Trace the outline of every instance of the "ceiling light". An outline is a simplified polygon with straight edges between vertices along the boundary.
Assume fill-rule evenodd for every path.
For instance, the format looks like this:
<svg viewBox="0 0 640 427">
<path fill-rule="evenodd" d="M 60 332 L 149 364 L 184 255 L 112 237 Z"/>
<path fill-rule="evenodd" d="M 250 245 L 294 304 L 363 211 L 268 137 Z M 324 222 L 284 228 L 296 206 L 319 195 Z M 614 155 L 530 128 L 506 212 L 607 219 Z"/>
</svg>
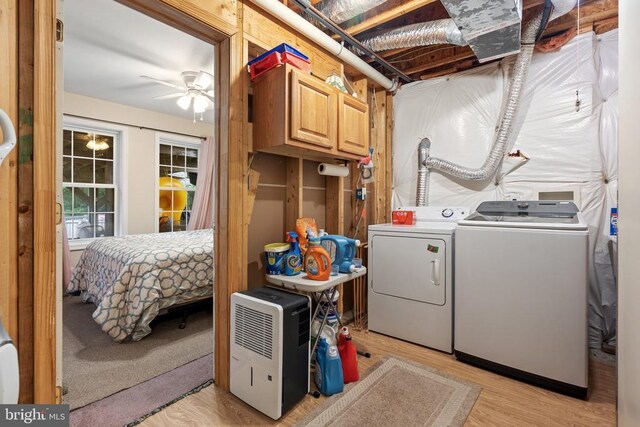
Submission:
<svg viewBox="0 0 640 427">
<path fill-rule="evenodd" d="M 98 151 L 105 150 L 109 148 L 109 144 L 105 141 L 96 141 L 95 137 L 95 133 L 92 139 L 91 140 L 87 142 L 86 147 L 89 149 Z"/>
<path fill-rule="evenodd" d="M 191 98 L 192 97 L 187 94 L 184 95 L 177 99 L 177 105 L 184 110 L 188 110 L 191 104 Z"/>
<path fill-rule="evenodd" d="M 193 106 L 195 114 L 196 113 L 203 113 L 206 109 L 208 105 L 207 97 L 206 96 L 199 94 L 201 95 L 197 95 L 194 99 Z"/>
</svg>

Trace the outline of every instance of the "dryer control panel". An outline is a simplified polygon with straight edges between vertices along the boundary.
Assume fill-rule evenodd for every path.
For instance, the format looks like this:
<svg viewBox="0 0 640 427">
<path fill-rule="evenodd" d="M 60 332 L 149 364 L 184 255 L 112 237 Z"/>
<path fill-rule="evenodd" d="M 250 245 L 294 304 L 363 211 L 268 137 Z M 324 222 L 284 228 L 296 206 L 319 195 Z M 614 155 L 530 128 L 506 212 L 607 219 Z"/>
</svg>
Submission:
<svg viewBox="0 0 640 427">
<path fill-rule="evenodd" d="M 408 206 L 399 208 L 403 210 L 412 210 L 416 212 L 416 222 L 457 222 L 463 219 L 471 213 L 471 209 L 468 207 L 453 207 L 443 206 L 439 207 L 435 206 L 416 207 Z"/>
</svg>

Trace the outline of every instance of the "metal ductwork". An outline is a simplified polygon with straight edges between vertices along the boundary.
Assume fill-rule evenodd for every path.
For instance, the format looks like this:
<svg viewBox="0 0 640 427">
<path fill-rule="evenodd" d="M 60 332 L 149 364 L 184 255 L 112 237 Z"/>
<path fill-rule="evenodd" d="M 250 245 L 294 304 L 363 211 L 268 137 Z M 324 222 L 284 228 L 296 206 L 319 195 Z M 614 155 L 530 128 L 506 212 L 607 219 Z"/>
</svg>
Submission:
<svg viewBox="0 0 640 427">
<path fill-rule="evenodd" d="M 315 5 L 316 9 L 336 23 L 339 24 L 363 13 L 387 1 L 388 0 L 323 0 Z"/>
<path fill-rule="evenodd" d="M 517 53 L 520 49 L 522 12 L 522 0 L 442 0 L 442 4 L 461 31 L 463 36 L 480 62 L 484 62 Z"/>
<path fill-rule="evenodd" d="M 414 24 L 398 28 L 383 34 L 360 40 L 363 45 L 374 51 L 380 51 L 403 48 L 441 44 L 449 44 L 461 46 L 466 45 L 465 41 L 460 30 L 452 19 L 445 19 Z"/>
<path fill-rule="evenodd" d="M 458 165 L 443 159 L 429 157 L 430 141 L 426 138 L 421 141 L 418 147 L 418 162 L 419 160 L 416 205 L 425 206 L 428 200 L 428 181 L 430 170 L 433 169 L 441 171 L 452 176 L 469 180 L 485 180 L 494 175 L 503 161 L 512 127 L 517 117 L 518 110 L 535 44 L 537 34 L 543 22 L 543 11 L 529 22 L 522 35 L 522 46 L 514 64 L 508 90 L 507 101 L 494 143 L 486 160 L 480 168 L 470 168 Z M 554 5 L 559 14 L 552 14 L 553 19 L 569 12 L 577 0 L 553 0 Z"/>
<path fill-rule="evenodd" d="M 426 165 L 426 162 L 429 157 L 430 143 L 431 145 L 429 138 L 423 138 L 418 145 L 418 173 L 416 197 L 416 206 L 426 206 L 428 199 L 428 186 L 429 170 Z"/>
<path fill-rule="evenodd" d="M 488 157 L 480 168 L 470 168 L 458 165 L 443 159 L 435 158 L 427 158 L 423 163 L 427 170 L 435 169 L 450 175 L 468 180 L 484 180 L 489 178 L 494 174 L 502 161 L 513 125 L 516 120 L 522 92 L 525 84 L 528 70 L 535 44 L 535 38 L 542 21 L 542 12 L 530 21 L 523 33 L 522 40 L 522 48 L 516 59 L 509 84 L 506 106 L 504 110 L 498 132 Z M 423 173 L 424 179 L 427 180 L 427 175 Z M 421 186 L 426 188 L 427 184 Z M 426 204 L 426 195 L 424 199 Z M 420 183 L 420 175 L 418 180 Z"/>
</svg>

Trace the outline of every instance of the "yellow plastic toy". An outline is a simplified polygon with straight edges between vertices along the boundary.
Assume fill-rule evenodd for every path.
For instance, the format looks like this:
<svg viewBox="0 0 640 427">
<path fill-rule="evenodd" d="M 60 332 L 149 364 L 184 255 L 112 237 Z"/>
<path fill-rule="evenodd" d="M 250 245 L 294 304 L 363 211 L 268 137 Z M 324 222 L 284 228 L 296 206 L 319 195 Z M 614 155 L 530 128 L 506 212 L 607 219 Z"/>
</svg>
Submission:
<svg viewBox="0 0 640 427">
<path fill-rule="evenodd" d="M 159 199 L 160 217 L 167 216 L 171 216 L 174 221 L 179 221 L 183 211 L 187 204 L 187 193 L 181 181 L 171 177 L 161 177 L 159 180 L 159 187 L 164 188 L 170 187 L 182 190 L 177 190 L 161 189 L 159 192 Z"/>
</svg>

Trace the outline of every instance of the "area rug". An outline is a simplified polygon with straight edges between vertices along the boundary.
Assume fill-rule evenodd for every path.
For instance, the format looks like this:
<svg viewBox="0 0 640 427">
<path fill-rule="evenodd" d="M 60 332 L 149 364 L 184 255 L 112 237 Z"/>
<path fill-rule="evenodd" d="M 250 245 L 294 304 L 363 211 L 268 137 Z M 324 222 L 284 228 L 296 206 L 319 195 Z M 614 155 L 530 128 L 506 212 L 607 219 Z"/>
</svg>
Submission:
<svg viewBox="0 0 640 427">
<path fill-rule="evenodd" d="M 70 412 L 70 427 L 120 427 L 126 425 L 134 425 L 168 405 L 211 384 L 213 376 L 213 355 L 209 354 L 147 381 Z"/>
<path fill-rule="evenodd" d="M 368 375 L 341 393 L 330 398 L 314 412 L 306 417 L 297 426 L 367 426 L 382 425 L 387 426 L 462 426 L 473 406 L 481 390 L 479 386 L 396 356 L 389 356 L 370 369 Z"/>
<path fill-rule="evenodd" d="M 157 318 L 152 325 L 152 334 L 137 342 L 116 343 L 101 330 L 99 325 L 92 319 L 91 315 L 95 309 L 95 305 L 82 303 L 80 297 L 64 296 L 63 301 L 63 402 L 69 404 L 71 410 L 81 407 L 143 382 L 212 353 L 213 349 L 213 315 L 211 310 L 198 311 L 188 317 L 186 329 L 178 329 L 182 317 L 169 315 Z"/>
</svg>

